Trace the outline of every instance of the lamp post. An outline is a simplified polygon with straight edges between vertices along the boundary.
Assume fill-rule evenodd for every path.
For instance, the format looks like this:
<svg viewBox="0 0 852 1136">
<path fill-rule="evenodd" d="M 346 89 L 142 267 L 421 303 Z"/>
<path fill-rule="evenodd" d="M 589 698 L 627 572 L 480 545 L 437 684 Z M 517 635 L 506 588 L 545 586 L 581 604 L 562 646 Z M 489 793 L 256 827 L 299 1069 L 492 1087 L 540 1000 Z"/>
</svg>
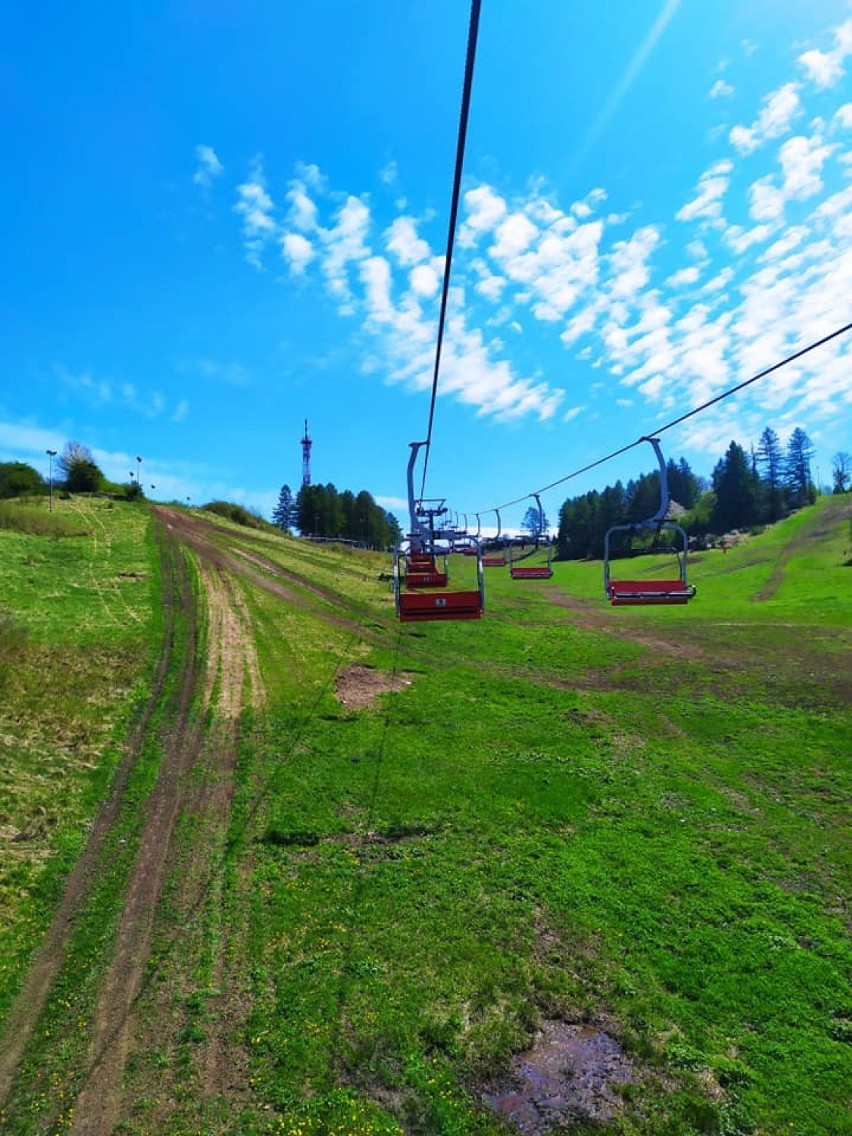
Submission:
<svg viewBox="0 0 852 1136">
<path fill-rule="evenodd" d="M 141 466 L 142 458 L 139 456 L 136 457 L 137 469 L 137 485 L 141 486 Z"/>
<path fill-rule="evenodd" d="M 53 490 L 52 467 L 52 462 L 58 451 L 48 449 L 46 452 L 49 457 L 49 511 L 53 512 Z"/>
</svg>

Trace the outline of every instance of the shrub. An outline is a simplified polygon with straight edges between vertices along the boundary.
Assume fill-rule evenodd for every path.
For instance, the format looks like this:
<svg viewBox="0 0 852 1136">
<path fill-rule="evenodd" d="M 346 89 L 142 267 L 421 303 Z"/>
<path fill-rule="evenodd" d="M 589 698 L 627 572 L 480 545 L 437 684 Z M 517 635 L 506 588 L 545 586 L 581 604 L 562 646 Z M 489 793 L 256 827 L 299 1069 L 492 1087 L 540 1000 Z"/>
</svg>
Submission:
<svg viewBox="0 0 852 1136">
<path fill-rule="evenodd" d="M 205 504 L 202 508 L 207 511 L 211 512 L 235 523 L 247 527 L 257 529 L 264 529 L 271 526 L 261 518 L 244 507 L 237 504 L 221 501 L 215 501 Z"/>
<path fill-rule="evenodd" d="M 88 530 L 82 526 L 79 518 L 68 517 L 49 512 L 45 506 L 38 507 L 0 501 L 0 528 L 25 533 L 30 535 L 55 537 L 85 535 Z"/>
</svg>

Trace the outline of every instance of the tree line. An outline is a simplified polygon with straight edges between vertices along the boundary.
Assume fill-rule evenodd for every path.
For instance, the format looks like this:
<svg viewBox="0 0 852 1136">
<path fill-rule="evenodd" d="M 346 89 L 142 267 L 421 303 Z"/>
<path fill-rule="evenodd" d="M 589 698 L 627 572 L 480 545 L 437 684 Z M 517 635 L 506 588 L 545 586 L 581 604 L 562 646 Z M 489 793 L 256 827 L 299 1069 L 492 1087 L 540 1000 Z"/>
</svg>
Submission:
<svg viewBox="0 0 852 1136">
<path fill-rule="evenodd" d="M 144 495 L 141 487 L 131 471 L 129 483 L 124 488 L 110 482 L 96 462 L 89 448 L 75 441 L 69 441 L 54 462 L 53 487 L 68 493 L 110 493 L 130 498 Z M 0 462 L 0 498 L 46 495 L 50 487 L 47 479 L 31 465 L 21 462 Z"/>
<path fill-rule="evenodd" d="M 282 486 L 272 517 L 273 523 L 288 533 L 297 528 L 302 536 L 333 540 L 351 541 L 368 548 L 389 549 L 401 539 L 401 530 L 395 515 L 381 508 L 366 489 L 356 493 L 349 490 L 340 491 L 330 482 L 325 485 L 303 485 L 295 498 L 288 484 Z"/>
<path fill-rule="evenodd" d="M 671 503 L 670 514 L 692 537 L 707 536 L 777 521 L 793 510 L 814 502 L 818 493 L 810 475 L 814 447 L 805 431 L 796 427 L 784 448 L 774 430 L 766 427 L 750 454 L 734 440 L 714 467 L 710 481 L 695 475 L 685 459 L 667 461 L 666 468 Z M 600 492 L 596 490 L 565 500 L 559 511 L 558 556 L 562 559 L 581 559 L 602 557 L 605 532 L 613 526 L 635 524 L 654 516 L 660 502 L 660 475 L 658 470 L 623 484 L 620 480 Z M 833 460 L 833 493 L 847 492 L 852 481 L 852 460 L 847 453 L 837 453 Z"/>
</svg>

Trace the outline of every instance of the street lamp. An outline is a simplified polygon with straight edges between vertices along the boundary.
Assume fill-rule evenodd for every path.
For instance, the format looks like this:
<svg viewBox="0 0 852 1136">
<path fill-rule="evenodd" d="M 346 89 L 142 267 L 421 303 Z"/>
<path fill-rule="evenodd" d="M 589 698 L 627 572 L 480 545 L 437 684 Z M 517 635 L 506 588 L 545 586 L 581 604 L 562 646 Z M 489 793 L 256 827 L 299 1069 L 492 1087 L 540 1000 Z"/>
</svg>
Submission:
<svg viewBox="0 0 852 1136">
<path fill-rule="evenodd" d="M 140 481 L 141 473 L 140 474 L 142 458 L 139 456 L 136 457 L 137 467 L 137 483 L 141 488 L 141 479 Z"/>
<path fill-rule="evenodd" d="M 49 511 L 53 512 L 53 489 L 52 466 L 52 462 L 58 451 L 48 449 L 46 452 L 49 457 Z"/>
</svg>

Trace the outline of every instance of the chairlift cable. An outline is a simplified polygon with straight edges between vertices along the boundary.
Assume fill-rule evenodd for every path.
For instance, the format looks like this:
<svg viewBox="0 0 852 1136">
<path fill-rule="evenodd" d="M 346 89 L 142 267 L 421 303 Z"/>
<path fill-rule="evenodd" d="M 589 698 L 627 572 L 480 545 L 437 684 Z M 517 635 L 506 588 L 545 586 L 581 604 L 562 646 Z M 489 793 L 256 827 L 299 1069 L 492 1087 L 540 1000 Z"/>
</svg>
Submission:
<svg viewBox="0 0 852 1136">
<path fill-rule="evenodd" d="M 649 433 L 574 471 L 538 489 L 501 504 L 498 509 L 507 509 L 554 488 L 618 457 L 643 443 L 647 438 L 658 436 L 714 405 L 808 354 L 812 351 L 849 332 L 852 328 L 852 321 L 768 367 L 664 425 L 658 427 Z M 496 510 L 492 509 L 481 512 Z"/>
<path fill-rule="evenodd" d="M 425 496 L 425 485 L 430 451 L 447 304 L 462 174 L 480 14 L 481 0 L 471 0 L 471 8 L 462 100 L 457 141 L 457 147 L 450 212 L 436 348 L 420 495 L 421 499 Z"/>
</svg>

